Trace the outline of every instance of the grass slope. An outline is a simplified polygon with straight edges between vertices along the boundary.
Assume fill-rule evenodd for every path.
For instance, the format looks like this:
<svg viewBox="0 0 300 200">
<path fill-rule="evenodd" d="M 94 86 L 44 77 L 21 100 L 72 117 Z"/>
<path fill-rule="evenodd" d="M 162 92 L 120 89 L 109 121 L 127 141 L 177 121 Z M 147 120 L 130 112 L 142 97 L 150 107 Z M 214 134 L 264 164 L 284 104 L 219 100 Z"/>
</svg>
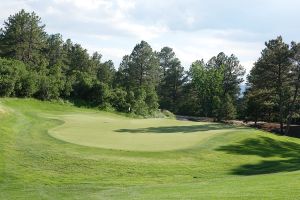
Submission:
<svg viewBox="0 0 300 200">
<path fill-rule="evenodd" d="M 238 128 L 217 124 L 186 122 L 181 122 L 163 119 L 135 120 L 108 113 L 76 108 L 71 106 L 33 100 L 1 99 L 0 128 L 0 199 L 298 199 L 300 195 L 300 139 L 281 137 L 248 128 Z"/>
</svg>

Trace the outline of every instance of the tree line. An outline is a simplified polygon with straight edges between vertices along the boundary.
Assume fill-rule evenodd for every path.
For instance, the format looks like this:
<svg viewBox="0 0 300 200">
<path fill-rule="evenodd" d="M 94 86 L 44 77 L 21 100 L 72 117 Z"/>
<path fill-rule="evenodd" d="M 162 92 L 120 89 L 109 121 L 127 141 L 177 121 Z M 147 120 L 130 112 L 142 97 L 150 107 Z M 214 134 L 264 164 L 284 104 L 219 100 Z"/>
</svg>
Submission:
<svg viewBox="0 0 300 200">
<path fill-rule="evenodd" d="M 0 33 L 0 96 L 7 97 L 32 97 L 43 100 L 62 99 L 102 109 L 108 109 L 145 116 L 155 115 L 159 109 L 168 110 L 176 114 L 211 117 L 218 121 L 237 118 L 258 121 L 258 120 L 277 121 L 281 123 L 289 123 L 298 119 L 299 107 L 299 59 L 300 45 L 294 42 L 290 45 L 285 44 L 280 36 L 274 40 L 269 41 L 247 79 L 247 88 L 245 93 L 241 98 L 240 89 L 240 84 L 244 82 L 245 70 L 236 56 L 220 53 L 206 62 L 202 59 L 194 61 L 187 72 L 171 47 L 164 47 L 159 51 L 154 51 L 147 42 L 142 41 L 134 47 L 131 53 L 123 57 L 120 65 L 117 70 L 112 61 L 103 61 L 100 53 L 96 52 L 91 55 L 80 44 L 74 43 L 69 39 L 64 41 L 61 34 L 49 34 L 45 32 L 45 27 L 40 18 L 34 12 L 30 13 L 22 10 L 11 16 L 5 21 Z"/>
<path fill-rule="evenodd" d="M 243 106 L 244 113 L 242 114 L 244 118 L 248 118 L 256 122 L 259 120 L 275 122 L 280 122 L 280 132 L 282 133 L 289 134 L 289 129 L 292 122 L 299 122 L 300 106 L 299 95 L 300 73 L 300 43 L 292 42 L 290 45 L 285 43 L 281 37 L 276 38 L 265 43 L 266 48 L 262 50 L 260 58 L 256 62 L 247 79 L 248 88 L 243 99 Z M 284 128 L 285 123 L 288 125 Z"/>
</svg>

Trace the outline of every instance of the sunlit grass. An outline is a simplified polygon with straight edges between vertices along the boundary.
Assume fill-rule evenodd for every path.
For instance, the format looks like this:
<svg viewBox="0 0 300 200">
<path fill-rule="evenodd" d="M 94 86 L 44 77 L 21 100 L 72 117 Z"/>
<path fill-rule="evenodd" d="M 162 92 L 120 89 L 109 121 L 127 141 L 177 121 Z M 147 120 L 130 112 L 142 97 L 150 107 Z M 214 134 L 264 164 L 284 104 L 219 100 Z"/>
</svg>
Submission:
<svg viewBox="0 0 300 200">
<path fill-rule="evenodd" d="M 2 99 L 1 107 L 10 112 L 0 115 L 0 199 L 297 199 L 300 195 L 300 160 L 298 156 L 300 152 L 300 141 L 296 139 L 276 136 L 253 129 L 226 126 L 226 125 L 189 122 L 182 122 L 165 119 L 130 119 L 114 114 L 79 108 L 68 105 L 32 100 Z"/>
</svg>

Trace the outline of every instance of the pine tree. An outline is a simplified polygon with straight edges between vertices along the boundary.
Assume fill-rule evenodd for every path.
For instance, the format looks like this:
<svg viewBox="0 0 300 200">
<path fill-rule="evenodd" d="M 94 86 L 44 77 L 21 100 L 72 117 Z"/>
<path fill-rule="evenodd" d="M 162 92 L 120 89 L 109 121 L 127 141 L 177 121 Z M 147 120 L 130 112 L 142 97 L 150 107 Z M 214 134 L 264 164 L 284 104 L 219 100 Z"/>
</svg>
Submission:
<svg viewBox="0 0 300 200">
<path fill-rule="evenodd" d="M 254 68 L 252 69 L 248 80 L 253 90 L 266 90 L 271 92 L 271 96 L 273 97 L 272 101 L 275 105 L 274 109 L 274 113 L 278 113 L 277 119 L 280 124 L 280 130 L 283 134 L 284 127 L 284 123 L 287 117 L 288 105 L 289 100 L 291 96 L 291 86 L 290 88 L 291 78 L 290 74 L 292 67 L 290 59 L 292 54 L 289 48 L 289 45 L 283 42 L 282 37 L 278 37 L 277 39 L 271 40 L 265 44 L 266 48 L 262 51 L 261 56 L 255 64 Z"/>
<path fill-rule="evenodd" d="M 46 34 L 44 30 L 45 26 L 41 24 L 41 18 L 37 16 L 34 12 L 28 13 L 23 10 L 9 17 L 7 21 L 5 21 L 4 26 L 1 30 L 0 39 L 0 50 L 1 48 L 0 56 L 16 59 L 22 61 L 31 66 L 38 67 L 42 65 L 46 65 L 46 61 L 43 52 L 46 46 Z"/>
<path fill-rule="evenodd" d="M 161 108 L 169 110 L 176 113 L 178 110 L 179 99 L 181 98 L 182 88 L 183 90 L 183 84 L 186 82 L 187 78 L 185 75 L 184 69 L 181 64 L 180 59 L 176 58 L 175 54 L 172 49 L 168 47 L 164 47 L 158 54 L 158 55 L 160 62 L 161 72 L 162 70 L 161 80 L 159 86 L 158 92 L 160 100 L 160 106 Z"/>
</svg>

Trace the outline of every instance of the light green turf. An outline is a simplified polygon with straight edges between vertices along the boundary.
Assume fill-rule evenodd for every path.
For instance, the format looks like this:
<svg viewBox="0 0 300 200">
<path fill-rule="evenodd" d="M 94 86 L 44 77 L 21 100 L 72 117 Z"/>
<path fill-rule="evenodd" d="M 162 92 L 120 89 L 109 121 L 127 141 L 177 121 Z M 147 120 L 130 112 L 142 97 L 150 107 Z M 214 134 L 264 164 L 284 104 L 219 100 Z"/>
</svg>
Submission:
<svg viewBox="0 0 300 200">
<path fill-rule="evenodd" d="M 241 128 L 209 123 L 184 122 L 162 119 L 130 119 L 123 116 L 65 105 L 34 100 L 0 99 L 0 108 L 5 111 L 0 113 L 0 199 L 142 199 L 300 199 L 300 139 L 281 137 L 248 128 Z"/>
<path fill-rule="evenodd" d="M 166 151 L 191 148 L 191 147 L 199 145 L 211 137 L 215 136 L 215 134 L 222 133 L 234 130 L 232 127 L 225 127 L 224 125 L 207 123 L 200 123 L 183 121 L 179 121 L 171 119 L 131 119 L 114 115 L 109 115 L 102 113 L 95 113 L 79 114 L 74 114 L 64 115 L 56 117 L 56 118 L 64 121 L 64 124 L 51 130 L 50 131 L 50 135 L 61 140 L 73 143 L 87 146 L 104 148 L 109 149 L 114 149 L 136 151 Z"/>
</svg>

